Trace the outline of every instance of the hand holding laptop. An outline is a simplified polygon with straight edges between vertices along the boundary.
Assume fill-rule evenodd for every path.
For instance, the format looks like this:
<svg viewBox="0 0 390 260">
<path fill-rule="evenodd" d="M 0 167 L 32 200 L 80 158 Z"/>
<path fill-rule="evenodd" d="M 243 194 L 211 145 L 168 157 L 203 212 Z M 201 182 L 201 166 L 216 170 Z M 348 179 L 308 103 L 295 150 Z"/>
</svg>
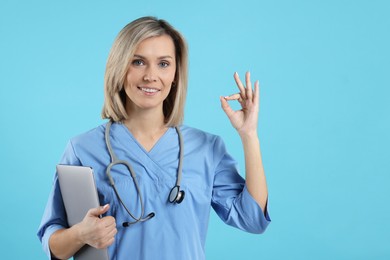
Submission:
<svg viewBox="0 0 390 260">
<path fill-rule="evenodd" d="M 111 216 L 107 216 L 102 218 L 98 217 L 105 213 L 109 210 L 109 203 L 104 206 L 90 209 L 82 221 L 76 225 L 79 230 L 80 238 L 84 244 L 87 244 L 95 248 L 101 249 L 106 248 L 114 242 L 114 238 L 117 232 L 115 218 Z"/>
<path fill-rule="evenodd" d="M 49 245 L 52 253 L 58 258 L 69 258 L 73 256 L 75 260 L 109 260 L 107 247 L 113 243 L 115 234 L 117 233 L 115 219 L 111 216 L 106 216 L 102 218 L 101 216 L 109 211 L 110 206 L 107 204 L 101 208 L 92 168 L 83 166 L 63 165 L 57 165 L 57 171 L 60 188 L 66 212 L 68 223 L 71 228 L 59 230 L 53 233 L 49 241 Z"/>
</svg>

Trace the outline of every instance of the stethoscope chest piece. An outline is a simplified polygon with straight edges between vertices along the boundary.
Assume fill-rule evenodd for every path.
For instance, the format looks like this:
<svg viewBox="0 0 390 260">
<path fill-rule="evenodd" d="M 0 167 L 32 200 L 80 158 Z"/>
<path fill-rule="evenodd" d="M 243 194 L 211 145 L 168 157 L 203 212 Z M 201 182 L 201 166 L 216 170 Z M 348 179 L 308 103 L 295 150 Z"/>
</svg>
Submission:
<svg viewBox="0 0 390 260">
<path fill-rule="evenodd" d="M 169 194 L 169 199 L 168 197 L 169 202 L 173 203 L 177 202 L 176 203 L 180 204 L 183 200 L 185 196 L 185 192 L 181 190 L 180 191 L 180 186 L 176 185 L 171 190 Z"/>
</svg>

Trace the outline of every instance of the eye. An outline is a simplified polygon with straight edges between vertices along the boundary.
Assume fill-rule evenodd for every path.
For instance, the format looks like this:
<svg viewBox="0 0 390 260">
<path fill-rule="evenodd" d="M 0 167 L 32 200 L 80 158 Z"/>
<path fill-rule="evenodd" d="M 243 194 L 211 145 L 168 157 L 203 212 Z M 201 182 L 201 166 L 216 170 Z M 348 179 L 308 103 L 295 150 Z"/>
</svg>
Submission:
<svg viewBox="0 0 390 260">
<path fill-rule="evenodd" d="M 132 63 L 132 64 L 136 66 L 140 66 L 144 65 L 144 64 L 143 60 L 139 59 L 135 59 L 137 60 L 133 60 Z"/>
<path fill-rule="evenodd" d="M 159 65 L 161 68 L 165 68 L 169 66 L 170 64 L 169 63 L 165 61 L 161 61 L 159 64 Z"/>
</svg>

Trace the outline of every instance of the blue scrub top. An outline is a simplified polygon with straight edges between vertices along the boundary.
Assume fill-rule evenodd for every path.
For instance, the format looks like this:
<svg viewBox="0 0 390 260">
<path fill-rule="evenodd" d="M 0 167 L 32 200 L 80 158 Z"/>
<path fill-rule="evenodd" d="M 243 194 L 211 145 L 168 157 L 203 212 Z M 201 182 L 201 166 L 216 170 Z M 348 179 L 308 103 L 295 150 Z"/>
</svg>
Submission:
<svg viewBox="0 0 390 260">
<path fill-rule="evenodd" d="M 263 233 L 271 220 L 266 209 L 264 213 L 246 189 L 245 181 L 238 173 L 236 161 L 228 154 L 220 137 L 186 126 L 180 127 L 183 136 L 184 152 L 181 187 L 185 192 L 185 198 L 181 204 L 173 204 L 168 201 L 169 192 L 176 183 L 179 154 L 179 146 L 178 135 L 173 127 L 166 132 L 149 152 L 142 147 L 127 128 L 122 123 L 112 123 L 110 135 L 111 144 L 118 158 L 129 162 L 135 171 L 144 202 L 145 216 L 152 211 L 156 215 L 146 222 L 138 223 L 126 228 L 122 227 L 122 222 L 133 221 L 119 202 L 105 174 L 106 168 L 111 161 L 104 138 L 106 124 L 100 126 L 70 140 L 62 158 L 60 164 L 89 166 L 93 168 L 101 206 L 108 203 L 112 206 L 106 214 L 115 217 L 118 231 L 114 243 L 108 248 L 110 259 L 177 259 L 198 260 L 205 259 L 205 242 L 211 206 L 225 223 L 251 233 Z M 55 174 L 53 186 L 38 232 L 38 236 L 48 257 L 50 258 L 49 237 L 57 230 L 68 227 L 65 211 L 57 178 Z M 124 202 L 134 216 L 139 217 L 141 209 L 134 183 L 127 168 L 123 166 L 114 166 L 111 171 L 116 186 Z"/>
</svg>

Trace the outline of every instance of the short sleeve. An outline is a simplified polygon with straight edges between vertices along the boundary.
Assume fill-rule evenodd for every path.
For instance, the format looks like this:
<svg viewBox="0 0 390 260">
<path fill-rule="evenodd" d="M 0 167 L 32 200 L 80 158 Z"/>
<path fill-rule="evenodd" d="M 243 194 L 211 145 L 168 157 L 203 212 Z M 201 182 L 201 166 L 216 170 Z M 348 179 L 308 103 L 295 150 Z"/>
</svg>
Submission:
<svg viewBox="0 0 390 260">
<path fill-rule="evenodd" d="M 68 228 L 67 218 L 58 181 L 57 174 L 55 174 L 52 189 L 49 195 L 45 210 L 38 230 L 37 235 L 41 242 L 44 251 L 50 260 L 51 254 L 49 246 L 49 240 L 51 235 L 58 230 Z M 61 160 L 60 164 L 65 164 L 80 165 L 79 161 L 75 155 L 71 142 L 69 142 Z"/>
<path fill-rule="evenodd" d="M 245 180 L 238 174 L 237 163 L 227 152 L 224 144 L 221 138 L 217 137 L 214 146 L 214 160 L 216 163 L 213 187 L 212 200 L 212 207 L 220 218 L 227 224 L 251 233 L 263 233 L 267 227 L 271 220 L 270 219 L 267 208 L 263 212 L 261 208 L 249 193 L 245 185 Z"/>
</svg>

